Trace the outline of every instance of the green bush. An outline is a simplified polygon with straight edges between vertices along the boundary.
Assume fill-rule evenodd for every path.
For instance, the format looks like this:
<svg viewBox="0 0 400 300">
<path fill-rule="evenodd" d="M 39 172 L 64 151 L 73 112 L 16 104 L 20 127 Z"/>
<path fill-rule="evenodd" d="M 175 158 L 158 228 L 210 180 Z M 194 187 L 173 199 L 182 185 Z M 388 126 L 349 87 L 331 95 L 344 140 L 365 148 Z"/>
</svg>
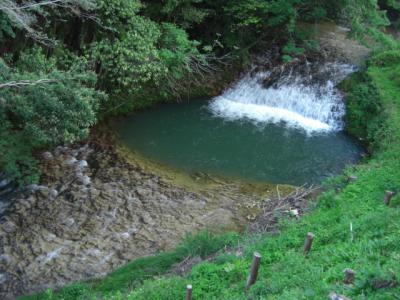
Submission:
<svg viewBox="0 0 400 300">
<path fill-rule="evenodd" d="M 0 59 L 0 82 L 12 84 L 0 89 L 0 121 L 2 125 L 0 131 L 0 167 L 5 170 L 12 179 L 16 179 L 23 183 L 37 180 L 38 176 L 35 158 L 32 155 L 33 151 L 45 147 L 54 146 L 65 143 L 70 143 L 85 138 L 89 132 L 89 128 L 95 124 L 97 119 L 97 111 L 101 100 L 105 98 L 104 94 L 95 90 L 96 77 L 93 73 L 86 71 L 82 60 L 76 60 L 72 67 L 66 70 L 58 70 L 56 60 L 47 58 L 39 47 L 23 53 L 14 65 L 8 66 Z M 22 82 L 28 84 L 17 84 Z"/>
<path fill-rule="evenodd" d="M 371 143 L 373 143 L 375 139 L 374 134 L 376 130 L 382 123 L 382 117 L 380 113 L 382 109 L 380 104 L 379 95 L 376 88 L 371 81 L 366 75 L 362 76 L 358 74 L 353 76 L 356 78 L 347 91 L 346 103 L 347 107 L 346 118 L 346 127 L 348 132 L 354 136 L 367 140 Z"/>
<path fill-rule="evenodd" d="M 387 51 L 381 52 L 375 55 L 368 60 L 368 64 L 369 66 L 382 67 L 392 67 L 400 64 L 400 50 L 391 50 Z"/>
</svg>

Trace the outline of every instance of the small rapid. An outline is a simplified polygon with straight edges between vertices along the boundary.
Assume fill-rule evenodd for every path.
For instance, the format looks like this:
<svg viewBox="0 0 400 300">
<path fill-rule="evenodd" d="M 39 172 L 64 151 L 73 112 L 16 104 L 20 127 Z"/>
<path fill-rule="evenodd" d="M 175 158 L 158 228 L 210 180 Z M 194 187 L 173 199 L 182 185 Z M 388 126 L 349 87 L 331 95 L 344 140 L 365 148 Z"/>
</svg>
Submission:
<svg viewBox="0 0 400 300">
<path fill-rule="evenodd" d="M 230 120 L 249 120 L 255 123 L 262 124 L 271 123 L 278 124 L 282 123 L 286 126 L 302 129 L 308 133 L 329 132 L 339 131 L 343 129 L 343 117 L 345 113 L 345 107 L 342 96 L 336 85 L 355 70 L 353 66 L 341 63 L 312 63 L 306 62 L 301 65 L 273 71 L 251 71 L 243 77 L 232 87 L 227 90 L 221 95 L 215 98 L 210 102 L 209 107 L 214 116 Z"/>
</svg>

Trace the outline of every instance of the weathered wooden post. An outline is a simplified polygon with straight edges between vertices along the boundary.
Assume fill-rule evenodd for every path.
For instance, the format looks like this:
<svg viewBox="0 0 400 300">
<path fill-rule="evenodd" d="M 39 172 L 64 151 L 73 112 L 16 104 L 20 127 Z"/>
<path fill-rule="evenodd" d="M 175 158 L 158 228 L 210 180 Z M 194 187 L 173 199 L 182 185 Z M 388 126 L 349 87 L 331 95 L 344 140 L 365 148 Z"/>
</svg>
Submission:
<svg viewBox="0 0 400 300">
<path fill-rule="evenodd" d="M 312 245 L 313 240 L 314 238 L 314 234 L 310 232 L 307 235 L 307 236 L 304 246 L 304 255 L 306 255 L 310 252 Z"/>
<path fill-rule="evenodd" d="M 245 289 L 247 290 L 255 283 L 257 279 L 261 256 L 258 252 L 255 252 L 253 256 L 253 259 L 246 285 L 246 287 Z"/>
<path fill-rule="evenodd" d="M 384 201 L 385 205 L 389 206 L 390 204 L 391 200 L 395 194 L 395 192 L 391 191 L 386 191 L 384 198 Z"/>
<path fill-rule="evenodd" d="M 350 239 L 352 243 L 354 239 L 353 226 L 352 222 L 350 222 Z"/>
<path fill-rule="evenodd" d="M 187 285 L 186 290 L 186 300 L 192 300 L 192 285 Z"/>
<path fill-rule="evenodd" d="M 328 298 L 331 300 L 350 300 L 350 299 L 342 295 L 340 295 L 334 292 L 332 292 L 330 293 Z"/>
<path fill-rule="evenodd" d="M 355 182 L 358 178 L 358 177 L 354 175 L 351 175 L 347 177 L 347 182 L 350 183 Z"/>
<path fill-rule="evenodd" d="M 355 280 L 355 278 L 356 272 L 354 270 L 347 268 L 343 271 L 344 273 L 344 283 L 347 284 L 353 284 Z"/>
</svg>

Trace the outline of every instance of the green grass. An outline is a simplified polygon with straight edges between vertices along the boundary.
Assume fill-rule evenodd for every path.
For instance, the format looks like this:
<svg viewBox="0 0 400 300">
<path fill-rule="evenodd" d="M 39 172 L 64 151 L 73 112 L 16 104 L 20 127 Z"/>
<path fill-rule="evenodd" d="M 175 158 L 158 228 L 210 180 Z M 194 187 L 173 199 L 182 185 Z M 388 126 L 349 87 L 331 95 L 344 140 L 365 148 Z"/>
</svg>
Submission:
<svg viewBox="0 0 400 300">
<path fill-rule="evenodd" d="M 65 288 L 54 294 L 26 297 L 21 299 L 90 299 L 96 296 L 106 299 L 184 299 L 185 284 L 193 284 L 193 299 L 277 299 L 281 300 L 310 299 L 327 299 L 327 295 L 333 291 L 353 299 L 400 299 L 400 220 L 400 197 L 397 193 L 389 208 L 383 204 L 383 199 L 386 189 L 400 193 L 400 81 L 400 66 L 370 65 L 362 80 L 354 80 L 348 88 L 350 94 L 362 85 L 369 85 L 362 93 L 353 92 L 354 100 L 362 105 L 349 105 L 349 113 L 359 117 L 357 125 L 373 143 L 374 155 L 369 161 L 347 170 L 344 175 L 332 179 L 325 184 L 327 190 L 319 199 L 314 210 L 299 220 L 280 220 L 280 234 L 266 234 L 257 236 L 245 235 L 240 238 L 240 245 L 244 255 L 238 256 L 220 251 L 215 261 L 196 265 L 187 277 L 163 275 L 173 264 L 187 255 L 207 255 L 218 250 L 225 244 L 235 244 L 234 238 L 228 238 L 229 243 L 212 241 L 211 235 L 194 239 L 174 252 L 162 254 L 133 262 L 111 274 L 103 280 L 94 283 L 76 284 Z M 253 251 L 261 252 L 262 260 L 258 280 L 246 294 L 244 289 Z M 369 91 L 377 95 L 367 98 L 380 108 L 372 127 L 369 123 L 370 119 L 361 110 L 356 113 L 350 111 L 362 107 L 363 98 L 356 99 L 357 95 L 368 95 Z M 307 232 L 313 232 L 315 236 L 312 250 L 306 258 L 302 253 L 302 248 Z M 343 271 L 346 267 L 357 271 L 355 285 L 343 285 Z M 347 175 L 357 175 L 357 180 L 349 184 L 345 181 Z M 66 297 L 67 290 L 72 295 L 73 288 L 85 290 L 72 296 Z M 350 233 L 350 222 L 353 227 L 353 240 Z M 210 246 L 212 251 L 206 251 Z"/>
</svg>

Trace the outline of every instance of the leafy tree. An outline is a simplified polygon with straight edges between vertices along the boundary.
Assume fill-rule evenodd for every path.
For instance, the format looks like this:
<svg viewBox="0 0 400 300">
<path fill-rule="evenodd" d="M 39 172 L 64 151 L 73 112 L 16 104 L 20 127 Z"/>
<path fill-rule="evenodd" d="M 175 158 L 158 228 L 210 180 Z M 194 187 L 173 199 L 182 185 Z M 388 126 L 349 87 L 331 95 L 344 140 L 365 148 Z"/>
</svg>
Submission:
<svg viewBox="0 0 400 300">
<path fill-rule="evenodd" d="M 138 1 L 118 0 L 112 1 L 100 1 L 99 10 L 100 17 L 106 28 L 99 31 L 90 47 L 87 55 L 94 65 L 99 77 L 99 85 L 113 96 L 107 107 L 107 111 L 126 111 L 144 104 L 140 101 L 145 90 L 158 91 L 153 93 L 165 98 L 177 94 L 180 87 L 180 81 L 185 74 L 196 73 L 197 69 L 191 67 L 207 63 L 197 49 L 198 42 L 189 40 L 187 33 L 182 29 L 171 23 L 165 23 L 159 24 L 139 14 L 142 7 Z"/>
<path fill-rule="evenodd" d="M 17 63 L 10 67 L 1 59 L 0 64 L 0 111 L 1 135 L 0 150 L 0 165 L 9 175 L 22 181 L 28 181 L 37 180 L 36 163 L 31 151 L 44 147 L 73 142 L 86 137 L 89 132 L 89 128 L 96 123 L 96 113 L 98 109 L 100 99 L 104 99 L 104 94 L 93 89 L 96 79 L 94 74 L 85 70 L 85 66 L 81 59 L 76 59 L 72 62 L 65 62 L 70 67 L 65 70 L 58 69 L 55 59 L 47 59 L 40 48 L 35 48 L 22 54 Z"/>
<path fill-rule="evenodd" d="M 204 20 L 212 11 L 204 5 L 205 0 L 168 0 L 163 2 L 157 1 L 145 1 L 146 5 L 145 11 L 151 18 L 160 22 L 167 22 L 177 24 L 184 29 L 188 29 L 194 26 L 203 22 Z"/>
<path fill-rule="evenodd" d="M 86 12 L 94 10 L 96 7 L 95 0 L 68 0 L 64 1 L 58 0 L 44 0 L 32 2 L 33 1 L 22 1 L 2 0 L 0 3 L 0 11 L 2 15 L 7 17 L 7 23 L 11 23 L 13 27 L 26 32 L 29 37 L 40 43 L 48 45 L 54 42 L 46 36 L 47 35 L 36 27 L 38 16 L 46 16 L 49 9 L 63 9 L 68 10 L 79 16 L 85 16 Z M 6 25 L 4 28 L 10 33 L 10 28 Z"/>
</svg>

